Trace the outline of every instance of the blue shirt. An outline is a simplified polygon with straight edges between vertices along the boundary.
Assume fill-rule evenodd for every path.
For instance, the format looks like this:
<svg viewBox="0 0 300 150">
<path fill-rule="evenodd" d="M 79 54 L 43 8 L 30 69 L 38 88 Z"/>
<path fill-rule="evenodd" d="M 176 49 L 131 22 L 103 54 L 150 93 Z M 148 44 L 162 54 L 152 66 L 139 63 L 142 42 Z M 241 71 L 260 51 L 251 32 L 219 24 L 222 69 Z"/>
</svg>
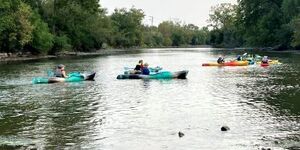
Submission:
<svg viewBox="0 0 300 150">
<path fill-rule="evenodd" d="M 142 74 L 145 75 L 150 75 L 150 70 L 147 68 L 143 68 L 142 70 Z"/>
</svg>

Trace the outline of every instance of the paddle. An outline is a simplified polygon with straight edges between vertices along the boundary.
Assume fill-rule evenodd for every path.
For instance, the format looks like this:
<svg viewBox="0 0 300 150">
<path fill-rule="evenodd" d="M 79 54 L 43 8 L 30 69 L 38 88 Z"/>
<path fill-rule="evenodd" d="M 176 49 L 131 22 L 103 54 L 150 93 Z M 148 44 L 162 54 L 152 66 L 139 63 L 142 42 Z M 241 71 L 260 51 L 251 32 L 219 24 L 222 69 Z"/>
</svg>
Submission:
<svg viewBox="0 0 300 150">
<path fill-rule="evenodd" d="M 124 70 L 132 70 L 136 68 L 127 67 L 124 67 Z"/>
<path fill-rule="evenodd" d="M 46 69 L 47 76 L 50 77 L 54 77 L 54 73 L 53 70 L 48 69 L 47 71 Z"/>
</svg>

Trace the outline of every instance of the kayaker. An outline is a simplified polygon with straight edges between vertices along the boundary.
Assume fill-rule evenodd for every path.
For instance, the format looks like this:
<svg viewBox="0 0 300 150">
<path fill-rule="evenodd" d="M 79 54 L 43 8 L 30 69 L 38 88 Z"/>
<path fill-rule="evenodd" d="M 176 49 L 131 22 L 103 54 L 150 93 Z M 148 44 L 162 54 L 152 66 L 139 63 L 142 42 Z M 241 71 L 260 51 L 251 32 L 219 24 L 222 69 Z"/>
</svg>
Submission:
<svg viewBox="0 0 300 150">
<path fill-rule="evenodd" d="M 64 69 L 66 67 L 62 64 L 61 64 L 57 66 L 55 70 L 55 74 L 54 72 L 55 77 L 65 78 L 69 77 L 66 75 L 66 73 Z"/>
<path fill-rule="evenodd" d="M 241 55 L 238 55 L 237 57 L 237 61 L 242 61 L 242 59 Z"/>
<path fill-rule="evenodd" d="M 221 64 L 225 62 L 224 57 L 220 56 L 219 57 L 217 61 L 218 64 Z"/>
<path fill-rule="evenodd" d="M 134 74 L 140 74 L 141 73 L 144 66 L 143 61 L 144 60 L 139 60 L 139 61 L 134 70 Z"/>
<path fill-rule="evenodd" d="M 148 67 L 149 66 L 148 63 L 145 63 L 143 69 L 142 70 L 142 74 L 145 75 L 150 75 L 150 71 Z"/>
<path fill-rule="evenodd" d="M 268 56 L 264 56 L 262 59 L 262 64 L 268 64 L 269 61 Z"/>
</svg>

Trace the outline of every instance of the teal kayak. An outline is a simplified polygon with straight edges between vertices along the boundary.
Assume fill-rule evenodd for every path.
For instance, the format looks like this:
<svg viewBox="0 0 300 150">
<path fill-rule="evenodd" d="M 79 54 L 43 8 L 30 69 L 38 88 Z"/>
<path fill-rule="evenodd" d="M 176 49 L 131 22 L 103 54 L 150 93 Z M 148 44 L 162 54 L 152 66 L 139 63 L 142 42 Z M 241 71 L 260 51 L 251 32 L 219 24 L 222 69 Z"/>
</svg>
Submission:
<svg viewBox="0 0 300 150">
<path fill-rule="evenodd" d="M 150 67 L 149 70 L 151 73 L 158 73 L 158 72 L 162 71 L 163 68 L 158 66 L 156 67 Z M 125 71 L 124 70 L 124 74 L 130 74 L 135 72 L 134 68 L 132 68 L 124 67 Z"/>
<path fill-rule="evenodd" d="M 36 77 L 32 79 L 32 83 L 35 84 L 41 84 L 50 83 L 67 82 L 78 82 L 88 80 L 94 80 L 95 74 L 96 74 L 95 72 L 88 74 L 83 74 L 79 72 L 73 72 L 68 74 L 68 78 L 52 77 Z"/>
<path fill-rule="evenodd" d="M 117 79 L 171 79 L 175 78 L 180 79 L 186 79 L 186 77 L 188 73 L 187 69 L 182 71 L 173 72 L 167 71 L 163 71 L 156 73 L 151 73 L 150 75 L 134 74 L 125 74 L 119 75 L 118 74 Z"/>
</svg>

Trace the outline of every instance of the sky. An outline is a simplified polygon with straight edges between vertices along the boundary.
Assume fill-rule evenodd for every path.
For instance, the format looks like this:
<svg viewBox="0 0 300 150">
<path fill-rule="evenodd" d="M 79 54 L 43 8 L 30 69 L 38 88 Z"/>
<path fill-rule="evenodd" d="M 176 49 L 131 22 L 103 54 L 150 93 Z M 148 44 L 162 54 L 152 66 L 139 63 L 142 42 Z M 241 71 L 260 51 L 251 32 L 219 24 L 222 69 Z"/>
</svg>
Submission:
<svg viewBox="0 0 300 150">
<path fill-rule="evenodd" d="M 152 16 L 153 18 L 153 25 L 157 25 L 163 21 L 169 21 L 167 20 L 176 21 L 180 21 L 183 23 L 187 24 L 191 23 L 201 27 L 208 25 L 207 21 L 209 17 L 209 14 L 211 7 L 221 3 L 230 3 L 237 4 L 236 0 L 100 0 L 101 6 L 107 9 L 110 15 L 114 10 L 116 8 L 130 8 L 134 6 L 135 8 L 142 9 L 146 15 L 144 21 L 145 24 L 150 25 L 152 24 Z"/>
</svg>

